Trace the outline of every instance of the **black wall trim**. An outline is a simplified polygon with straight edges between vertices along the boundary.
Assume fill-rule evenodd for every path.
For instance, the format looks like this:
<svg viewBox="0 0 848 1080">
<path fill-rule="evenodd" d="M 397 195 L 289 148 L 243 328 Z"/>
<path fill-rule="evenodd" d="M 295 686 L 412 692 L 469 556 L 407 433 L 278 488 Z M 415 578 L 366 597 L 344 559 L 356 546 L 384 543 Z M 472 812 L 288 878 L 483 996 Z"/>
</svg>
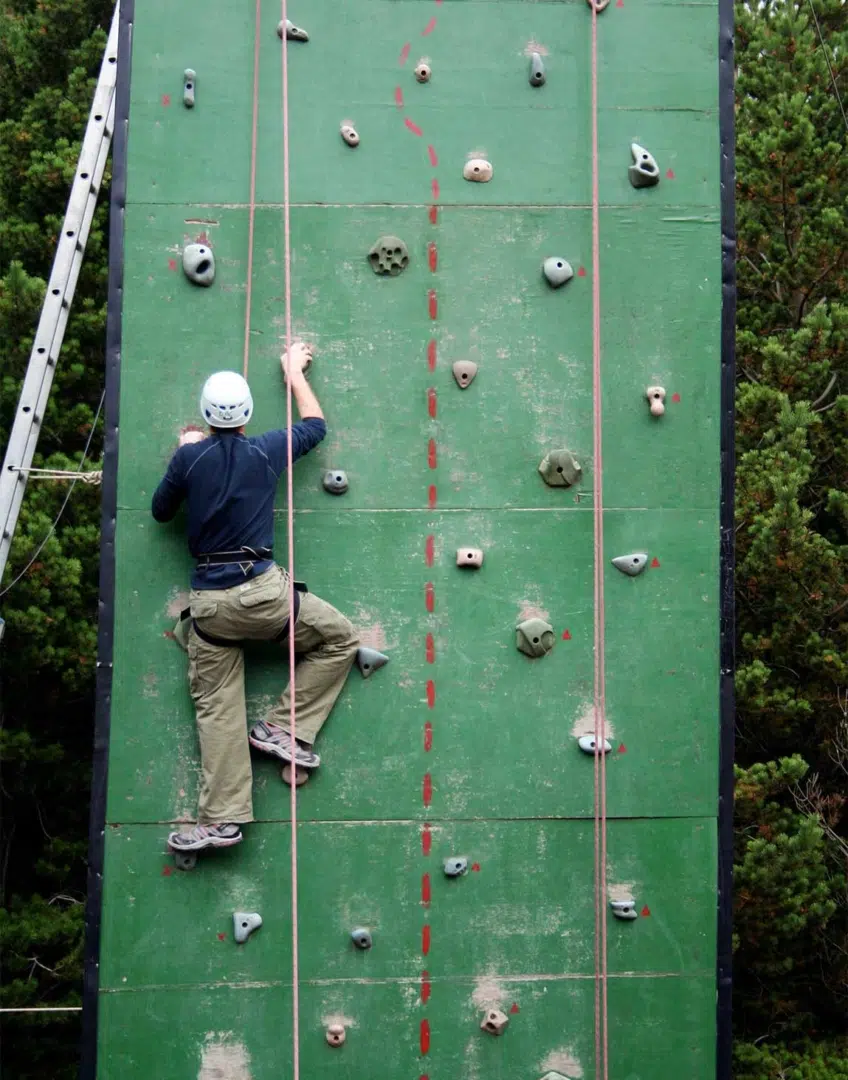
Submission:
<svg viewBox="0 0 848 1080">
<path fill-rule="evenodd" d="M 734 73 L 734 0 L 719 0 L 719 103 L 721 160 L 720 169 L 722 240 L 721 391 L 720 618 L 720 716 L 718 835 L 717 1015 L 716 1080 L 730 1080 L 732 1059 L 732 899 L 735 709 L 734 686 L 735 660 L 735 613 L 734 609 L 735 537 L 734 512 L 735 460 L 735 347 L 736 279 Z"/>
<path fill-rule="evenodd" d="M 97 1069 L 97 1034 L 100 936 L 113 654 L 119 405 L 123 284 L 124 224 L 131 59 L 134 0 L 121 0 L 114 130 L 112 144 L 112 174 L 109 237 L 109 265 L 106 340 L 105 438 L 102 489 L 96 699 L 85 922 L 84 975 L 80 1080 L 95 1080 Z"/>
</svg>

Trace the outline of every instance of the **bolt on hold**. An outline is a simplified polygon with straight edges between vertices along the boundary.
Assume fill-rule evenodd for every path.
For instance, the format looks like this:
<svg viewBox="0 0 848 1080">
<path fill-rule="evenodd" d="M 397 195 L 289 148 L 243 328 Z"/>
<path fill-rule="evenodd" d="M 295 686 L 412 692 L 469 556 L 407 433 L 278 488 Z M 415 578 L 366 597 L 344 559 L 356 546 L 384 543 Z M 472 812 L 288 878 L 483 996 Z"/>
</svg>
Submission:
<svg viewBox="0 0 848 1080">
<path fill-rule="evenodd" d="M 382 275 L 398 276 L 407 267 L 409 260 L 409 254 L 406 244 L 398 237 L 387 235 L 379 238 L 368 252 L 368 257 L 371 267 L 375 274 Z"/>
<path fill-rule="evenodd" d="M 465 567 L 474 569 L 478 569 L 482 567 L 484 555 L 482 549 L 470 548 L 458 548 L 456 554 L 456 565 L 460 567 Z"/>
<path fill-rule="evenodd" d="M 542 86 L 546 80 L 546 76 L 543 61 L 541 55 L 537 52 L 533 52 L 531 56 L 529 80 L 531 86 L 536 87 Z"/>
<path fill-rule="evenodd" d="M 647 553 L 635 553 L 627 555 L 616 557 L 611 560 L 612 565 L 628 576 L 637 576 L 643 572 L 647 564 L 648 557 Z"/>
<path fill-rule="evenodd" d="M 182 262 L 184 273 L 189 280 L 198 285 L 208 286 L 213 283 L 215 275 L 215 265 L 213 253 L 207 245 L 195 243 L 186 245 L 183 252 Z"/>
<path fill-rule="evenodd" d="M 356 947 L 362 950 L 367 950 L 371 948 L 373 944 L 371 933 L 366 928 L 356 928 L 351 933 L 351 938 Z"/>
<path fill-rule="evenodd" d="M 308 42 L 309 38 L 307 31 L 294 25 L 288 18 L 284 21 L 280 21 L 277 27 L 277 34 L 282 39 L 285 33 L 286 39 L 295 41 Z"/>
<path fill-rule="evenodd" d="M 499 1036 L 503 1033 L 509 1022 L 508 1016 L 499 1010 L 493 1009 L 486 1012 L 480 1025 L 481 1029 L 493 1035 Z"/>
<path fill-rule="evenodd" d="M 186 108 L 193 108 L 195 104 L 196 71 L 187 68 L 184 73 L 184 84 L 183 103 Z"/>
<path fill-rule="evenodd" d="M 631 152 L 633 159 L 633 163 L 628 170 L 629 179 L 633 187 L 638 188 L 653 186 L 659 183 L 659 168 L 654 158 L 645 148 L 634 142 L 631 146 Z"/>
<path fill-rule="evenodd" d="M 526 655 L 535 658 L 543 656 L 550 652 L 554 646 L 554 635 L 552 626 L 540 618 L 534 617 L 521 622 L 516 629 L 516 647 Z"/>
<path fill-rule="evenodd" d="M 348 489 L 348 480 L 345 472 L 340 470 L 327 470 L 324 474 L 322 480 L 322 485 L 327 492 L 337 495 L 345 493 Z"/>
<path fill-rule="evenodd" d="M 493 173 L 493 166 L 488 160 L 480 158 L 472 158 L 466 162 L 463 171 L 463 177 L 468 181 L 484 183 L 491 180 Z"/>
<path fill-rule="evenodd" d="M 609 903 L 613 913 L 616 918 L 627 921 L 631 921 L 638 918 L 638 914 L 635 907 L 635 900 L 631 898 L 625 899 L 610 899 Z"/>
<path fill-rule="evenodd" d="M 662 416 L 665 411 L 664 401 L 666 396 L 666 392 L 664 388 L 660 386 L 651 386 L 646 389 L 646 396 L 650 406 L 650 411 L 652 416 L 657 417 Z"/>
<path fill-rule="evenodd" d="M 340 133 L 342 138 L 346 144 L 352 147 L 357 147 L 360 141 L 360 137 L 354 126 L 344 121 L 340 126 Z"/>
<path fill-rule="evenodd" d="M 468 864 L 467 858 L 463 857 L 451 857 L 444 860 L 443 869 L 446 876 L 451 877 L 455 877 L 463 875 L 467 872 Z"/>
<path fill-rule="evenodd" d="M 567 487 L 579 482 L 582 475 L 581 466 L 567 449 L 557 449 L 549 452 L 538 466 L 538 471 L 549 486 L 560 487 Z"/>
<path fill-rule="evenodd" d="M 426 83 L 430 81 L 431 75 L 431 68 L 429 64 L 422 60 L 417 65 L 414 70 L 414 76 L 419 83 Z"/>
<path fill-rule="evenodd" d="M 251 933 L 262 926 L 263 922 L 261 916 L 257 913 L 235 912 L 233 915 L 234 935 L 236 943 L 242 943 L 246 942 Z"/>
<path fill-rule="evenodd" d="M 574 274 L 572 267 L 564 258 L 557 256 L 552 256 L 545 259 L 543 263 L 543 272 L 544 276 L 552 288 L 558 288 L 565 284 L 573 278 Z"/>
<path fill-rule="evenodd" d="M 452 371 L 455 379 L 460 389 L 465 389 L 473 382 L 478 370 L 478 365 L 472 361 L 456 361 L 452 366 Z"/>
<path fill-rule="evenodd" d="M 594 755 L 596 751 L 596 746 L 599 746 L 599 753 L 605 754 L 611 752 L 612 748 L 610 741 L 607 738 L 603 739 L 601 744 L 597 743 L 594 734 L 584 734 L 578 738 L 578 747 L 585 753 Z"/>
<path fill-rule="evenodd" d="M 326 1040 L 329 1045 L 335 1047 L 341 1046 L 345 1042 L 346 1034 L 344 1026 L 339 1024 L 332 1024 L 327 1027 L 325 1033 Z"/>
</svg>

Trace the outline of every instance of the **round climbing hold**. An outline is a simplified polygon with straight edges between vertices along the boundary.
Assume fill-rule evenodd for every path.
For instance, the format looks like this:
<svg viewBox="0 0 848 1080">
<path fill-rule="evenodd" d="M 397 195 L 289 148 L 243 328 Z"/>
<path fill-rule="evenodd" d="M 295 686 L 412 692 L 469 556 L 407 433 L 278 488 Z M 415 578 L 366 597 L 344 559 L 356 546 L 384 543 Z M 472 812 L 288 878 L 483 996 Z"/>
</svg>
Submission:
<svg viewBox="0 0 848 1080">
<path fill-rule="evenodd" d="M 420 83 L 426 83 L 430 81 L 431 75 L 431 68 L 429 64 L 421 60 L 414 70 L 415 79 Z"/>
<path fill-rule="evenodd" d="M 331 494 L 338 495 L 345 493 L 348 489 L 348 480 L 345 472 L 340 470 L 327 470 L 323 476 L 322 483 L 325 490 Z"/>
<path fill-rule="evenodd" d="M 398 237 L 387 235 L 379 238 L 368 252 L 369 263 L 374 273 L 383 276 L 398 276 L 405 269 L 409 262 L 409 254 L 406 244 Z"/>
<path fill-rule="evenodd" d="M 346 1034 L 344 1026 L 339 1024 L 332 1024 L 327 1027 L 325 1033 L 326 1040 L 329 1045 L 335 1047 L 341 1046 L 345 1041 Z"/>
<path fill-rule="evenodd" d="M 484 183 L 490 181 L 493 175 L 493 166 L 488 160 L 480 158 L 471 158 L 466 163 L 463 169 L 463 177 L 468 181 Z"/>
<path fill-rule="evenodd" d="M 567 449 L 558 449 L 548 453 L 538 467 L 538 471 L 549 486 L 558 487 L 566 487 L 571 486 L 579 482 L 582 476 L 581 466 Z"/>
<path fill-rule="evenodd" d="M 371 933 L 366 928 L 356 928 L 351 933 L 351 938 L 356 947 L 362 950 L 367 950 L 371 948 L 373 944 Z"/>
<path fill-rule="evenodd" d="M 352 124 L 346 122 L 341 124 L 340 129 L 341 136 L 347 145 L 354 147 L 358 146 L 360 142 L 360 136 Z"/>
<path fill-rule="evenodd" d="M 308 782 L 311 773 L 306 769 L 296 765 L 294 773 L 294 783 L 296 787 L 301 786 Z M 287 763 L 282 766 L 281 775 L 282 780 L 290 787 L 292 786 L 292 767 L 291 763 Z"/>
<path fill-rule="evenodd" d="M 574 274 L 572 267 L 562 256 L 552 256 L 545 259 L 543 263 L 543 272 L 544 276 L 552 288 L 558 288 L 565 284 L 573 278 Z"/>
</svg>

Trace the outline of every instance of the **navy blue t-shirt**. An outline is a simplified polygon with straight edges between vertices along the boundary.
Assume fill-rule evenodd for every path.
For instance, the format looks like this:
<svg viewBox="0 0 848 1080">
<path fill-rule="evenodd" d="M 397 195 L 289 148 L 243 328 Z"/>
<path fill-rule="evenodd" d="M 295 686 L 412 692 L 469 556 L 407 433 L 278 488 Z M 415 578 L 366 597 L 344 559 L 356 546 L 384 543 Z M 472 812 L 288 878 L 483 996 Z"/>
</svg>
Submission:
<svg viewBox="0 0 848 1080">
<path fill-rule="evenodd" d="M 213 435 L 200 442 L 187 444 L 177 449 L 152 499 L 152 516 L 161 523 L 172 520 L 184 499 L 187 503 L 189 551 L 196 557 L 209 553 L 237 551 L 243 547 L 272 548 L 274 539 L 273 508 L 277 484 L 287 466 L 287 430 L 274 430 L 259 436 L 248 437 L 241 434 Z M 194 589 L 224 589 L 243 582 L 246 576 L 236 563 L 193 572 L 191 584 Z M 292 461 L 297 460 L 320 442 L 326 434 L 325 421 L 317 418 L 307 418 L 292 426 Z M 251 577 L 260 574 L 272 565 L 271 561 L 256 562 Z"/>
</svg>

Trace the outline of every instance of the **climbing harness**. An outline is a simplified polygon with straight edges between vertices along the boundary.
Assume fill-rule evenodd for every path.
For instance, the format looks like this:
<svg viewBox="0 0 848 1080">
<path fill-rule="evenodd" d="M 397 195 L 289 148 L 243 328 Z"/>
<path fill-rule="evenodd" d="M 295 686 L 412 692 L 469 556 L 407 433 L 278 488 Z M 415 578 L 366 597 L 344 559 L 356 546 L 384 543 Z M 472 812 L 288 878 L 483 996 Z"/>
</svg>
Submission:
<svg viewBox="0 0 848 1080">
<path fill-rule="evenodd" d="M 208 553 L 197 556 L 197 568 L 200 572 L 213 567 L 229 565 L 239 565 L 245 574 L 258 562 L 273 560 L 273 548 L 252 548 L 247 545 L 235 551 L 229 551 Z"/>
<path fill-rule="evenodd" d="M 227 648 L 242 647 L 246 644 L 243 639 L 223 639 L 210 634 L 199 627 L 196 620 L 191 617 L 191 611 L 188 607 L 181 610 L 178 622 L 173 632 L 174 638 L 183 649 L 187 651 L 189 634 L 189 628 L 192 627 L 199 638 L 210 645 Z M 271 640 L 282 643 L 288 638 L 290 627 L 293 623 L 296 627 L 300 609 L 300 594 L 308 592 L 308 588 L 305 582 L 295 581 L 293 585 L 293 603 L 281 629 Z"/>
</svg>

